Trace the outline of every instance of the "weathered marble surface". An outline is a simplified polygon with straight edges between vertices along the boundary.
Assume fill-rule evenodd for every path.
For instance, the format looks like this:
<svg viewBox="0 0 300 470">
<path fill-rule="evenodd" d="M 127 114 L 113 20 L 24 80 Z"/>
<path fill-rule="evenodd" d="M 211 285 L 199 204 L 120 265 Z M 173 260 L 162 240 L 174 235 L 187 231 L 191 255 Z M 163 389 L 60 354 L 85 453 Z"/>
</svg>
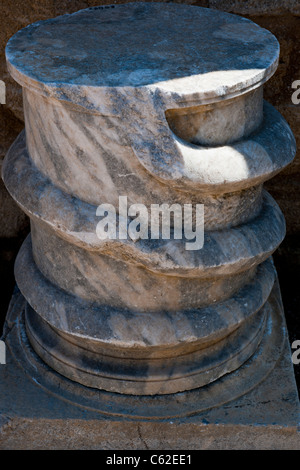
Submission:
<svg viewBox="0 0 300 470">
<path fill-rule="evenodd" d="M 147 240 L 141 240 L 137 243 L 127 240 L 100 240 L 96 234 L 96 226 L 99 219 L 96 215 L 96 206 L 88 204 L 61 191 L 40 174 L 30 161 L 24 147 L 24 142 L 21 135 L 10 149 L 3 166 L 3 177 L 10 192 L 22 208 L 32 219 L 45 224 L 63 239 L 82 248 L 103 253 L 107 252 L 115 258 L 129 260 L 135 263 L 140 263 L 160 272 L 176 271 L 177 274 L 183 274 L 186 270 L 191 275 L 199 275 L 203 270 L 205 274 L 212 270 L 216 276 L 223 271 L 227 274 L 250 267 L 254 262 L 258 263 L 262 261 L 274 251 L 283 239 L 285 231 L 284 218 L 272 197 L 265 192 L 262 199 L 260 187 L 215 197 L 185 199 L 185 202 L 205 203 L 205 233 L 208 243 L 204 243 L 202 250 L 194 252 L 185 250 L 183 240 L 157 240 L 151 243 Z M 228 257 L 230 257 L 230 264 L 222 268 Z M 280 165 L 280 159 L 274 161 L 274 166 Z M 291 157 L 288 153 L 286 159 L 287 163 Z M 111 250 L 111 245 L 115 245 L 117 249 Z M 243 226 L 247 222 L 248 230 Z M 268 232 L 264 229 L 268 225 Z"/>
<path fill-rule="evenodd" d="M 74 14 L 35 23 L 15 34 L 8 44 L 7 53 L 11 73 L 21 84 L 48 95 L 80 104 L 80 90 L 92 86 L 93 98 L 86 97 L 85 103 L 95 109 L 95 97 L 99 91 L 104 95 L 120 86 L 127 93 L 129 87 L 153 87 L 153 91 L 160 87 L 171 98 L 181 102 L 182 95 L 216 100 L 248 90 L 269 79 L 276 69 L 279 49 L 278 43 L 272 34 L 245 18 L 216 11 L 175 4 L 145 4 L 133 3 L 128 5 L 113 5 L 109 8 L 101 6 L 80 11 Z M 105 105 L 101 95 L 101 107 Z"/>
<path fill-rule="evenodd" d="M 155 312 L 116 307 L 112 302 L 100 305 L 96 302 L 92 303 L 66 293 L 48 281 L 35 266 L 28 241 L 23 247 L 19 255 L 16 267 L 17 282 L 28 301 L 39 314 L 38 318 L 32 309 L 28 310 L 27 328 L 32 344 L 42 358 L 60 372 L 70 378 L 90 386 L 130 394 L 144 394 L 171 393 L 203 385 L 235 369 L 251 356 L 258 346 L 264 330 L 265 312 L 262 308 L 268 298 L 274 282 L 274 266 L 268 261 L 260 266 L 256 277 L 229 299 L 204 308 L 182 308 L 174 311 L 165 308 Z M 117 290 L 118 283 L 112 290 Z"/>
<path fill-rule="evenodd" d="M 130 174 L 126 177 L 126 173 L 115 176 L 112 168 L 112 176 L 118 179 L 113 187 L 101 189 L 100 184 L 96 194 L 89 195 L 97 204 L 91 204 L 73 196 L 52 183 L 50 179 L 41 173 L 31 159 L 26 148 L 24 133 L 22 132 L 11 147 L 3 164 L 3 175 L 8 189 L 19 202 L 25 212 L 30 213 L 30 217 L 41 219 L 65 237 L 69 237 L 75 244 L 77 239 L 95 246 L 102 243 L 97 237 L 95 231 L 96 222 L 100 220 L 95 216 L 98 204 L 105 202 L 114 203 L 117 207 L 119 203 L 118 195 L 128 195 L 128 205 L 137 201 L 149 207 L 149 202 L 153 203 L 172 202 L 182 204 L 186 203 L 199 204 L 204 204 L 205 228 L 209 230 L 236 226 L 256 216 L 261 209 L 262 197 L 261 184 L 243 190 L 217 195 L 202 194 L 198 191 L 185 192 L 176 190 L 170 185 L 160 184 L 158 180 L 149 177 L 145 171 L 139 176 L 141 169 L 139 165 L 137 174 Z M 271 171 L 276 173 L 289 162 L 290 154 L 288 153 L 279 158 L 275 159 L 271 165 Z M 85 166 L 78 166 L 77 174 L 82 175 Z M 65 183 L 73 186 L 77 182 L 72 177 L 70 183 Z M 73 175 L 69 169 L 65 176 Z M 122 183 L 119 190 L 117 185 L 118 181 Z M 89 184 L 93 187 L 89 177 Z M 47 211 L 51 211 L 50 218 Z"/>
<path fill-rule="evenodd" d="M 215 133 L 216 144 L 209 146 L 194 145 L 177 137 L 170 129 L 164 114 L 163 104 L 155 101 L 151 110 L 148 106 L 145 96 L 141 102 L 138 96 L 142 89 L 138 88 L 127 93 L 117 107 L 117 115 L 107 116 L 100 114 L 89 114 L 78 109 L 74 112 L 69 106 L 53 100 L 46 100 L 35 94 L 25 92 L 24 96 L 26 123 L 26 139 L 28 151 L 37 168 L 59 188 L 91 204 L 110 201 L 116 204 L 118 196 L 127 193 L 129 201 L 147 204 L 150 196 L 153 203 L 162 201 L 183 202 L 193 196 L 193 200 L 200 199 L 203 194 L 222 194 L 247 188 L 261 183 L 273 176 L 291 161 L 295 152 L 295 140 L 286 122 L 270 104 L 265 104 L 262 124 L 248 137 L 228 145 L 222 145 L 223 133 L 213 122 L 210 127 Z M 236 116 L 226 115 L 222 106 L 218 120 L 227 122 Z M 232 123 L 239 126 L 239 118 Z M 112 91 L 111 102 L 116 99 Z M 149 172 L 155 179 L 148 178 Z M 132 119 L 128 118 L 128 108 Z"/>
<path fill-rule="evenodd" d="M 277 284 L 268 300 L 271 308 L 272 318 L 256 353 L 236 371 L 221 378 L 204 387 L 176 394 L 145 396 L 128 395 L 108 392 L 87 387 L 63 377 L 48 366 L 35 354 L 26 336 L 24 321 L 25 300 L 17 291 L 13 297 L 5 327 L 4 338 L 8 347 L 7 366 L 0 368 L 0 449 L 51 449 L 136 450 L 148 449 L 155 450 L 167 449 L 176 451 L 202 449 L 299 450 L 299 401 L 292 371 L 287 332 Z"/>
<path fill-rule="evenodd" d="M 3 177 L 8 190 L 31 219 L 32 232 L 20 251 L 15 267 L 17 283 L 27 301 L 25 325 L 31 344 L 44 361 L 61 374 L 86 386 L 126 394 L 150 395 L 175 393 L 206 386 L 241 367 L 261 346 L 267 336 L 268 349 L 273 347 L 275 311 L 270 297 L 275 278 L 275 269 L 269 258 L 285 236 L 285 224 L 281 210 L 261 185 L 292 161 L 295 151 L 295 140 L 286 122 L 274 108 L 263 101 L 263 84 L 275 71 L 278 60 L 278 44 L 274 36 L 245 19 L 197 7 L 147 3 L 91 9 L 28 26 L 9 41 L 6 51 L 9 71 L 23 87 L 27 141 L 22 134 L 10 149 L 3 166 Z M 186 251 L 185 240 L 98 240 L 96 233 L 96 206 L 105 202 L 118 206 L 118 197 L 128 196 L 128 204 L 179 203 L 205 204 L 205 246 L 199 251 Z M 268 373 L 260 363 L 260 381 Z"/>
<path fill-rule="evenodd" d="M 24 244 L 17 259 L 16 272 L 18 283 L 29 302 L 49 324 L 53 324 L 56 328 L 72 335 L 85 336 L 107 342 L 108 348 L 111 341 L 114 345 L 114 333 L 117 337 L 116 343 L 126 347 L 126 342 L 131 340 L 127 336 L 131 329 L 130 325 L 142 325 L 137 329 L 144 332 L 145 340 L 139 336 L 139 332 L 131 331 L 134 343 L 138 343 L 144 347 L 151 344 L 155 346 L 159 345 L 158 341 L 163 341 L 163 344 L 175 342 L 177 346 L 184 347 L 184 337 L 190 338 L 187 342 L 192 342 L 200 339 L 205 344 L 228 335 L 250 315 L 258 311 L 267 300 L 274 281 L 274 265 L 268 260 L 259 266 L 255 277 L 232 297 L 228 299 L 201 309 L 191 309 L 168 312 L 161 311 L 151 312 L 130 311 L 104 304 L 88 301 L 60 289 L 45 278 L 37 268 L 32 257 L 30 237 Z M 106 325 L 112 324 L 117 330 L 117 321 L 111 321 L 110 316 L 123 315 L 122 323 L 126 323 L 128 315 L 128 327 L 114 331 Z M 165 334 L 157 323 L 157 318 L 163 318 L 166 322 L 168 334 Z M 80 316 L 85 317 L 85 321 L 80 321 Z M 181 324 L 184 318 L 189 319 Z M 155 327 L 156 334 L 152 335 Z M 31 289 L 34 282 L 35 288 Z M 56 302 L 52 301 L 55 296 Z M 183 327 L 182 332 L 179 327 Z"/>
<path fill-rule="evenodd" d="M 181 393 L 146 396 L 140 396 L 107 392 L 83 386 L 77 382 L 66 379 L 45 364 L 34 352 L 25 334 L 24 313 L 26 302 L 20 292 L 16 293 L 11 304 L 5 327 L 4 337 L 9 348 L 11 361 L 18 364 L 17 370 L 23 369 L 38 391 L 42 389 L 46 392 L 48 409 L 50 396 L 62 399 L 63 406 L 71 405 L 83 409 L 86 414 L 90 409 L 106 419 L 120 417 L 127 418 L 122 421 L 124 427 L 127 419 L 137 419 L 148 420 L 152 427 L 157 421 L 173 419 L 188 419 L 186 424 L 192 426 L 192 433 L 196 432 L 193 423 L 199 418 L 208 422 L 214 422 L 214 417 L 218 428 L 223 419 L 226 423 L 246 425 L 249 431 L 259 424 L 263 425 L 264 435 L 270 431 L 266 426 L 272 425 L 284 428 L 292 423 L 297 427 L 299 415 L 299 403 L 295 386 L 290 374 L 284 380 L 281 372 L 275 369 L 287 357 L 281 354 L 287 350 L 287 333 L 283 313 L 278 282 L 275 283 L 267 303 L 269 310 L 268 326 L 265 330 L 263 338 L 255 354 L 236 371 L 226 375 L 204 387 Z M 281 391 L 289 383 L 289 391 L 282 397 L 277 395 L 279 382 Z M 275 372 L 276 378 L 271 386 L 267 378 Z M 288 371 L 291 366 L 290 360 L 285 362 L 283 370 Z M 6 403 L 9 397 L 5 396 L 1 403 Z M 197 435 L 198 444 L 203 438 Z M 237 400 L 244 396 L 244 403 Z M 8 371 L 14 370 L 12 365 Z M 254 394 L 248 394 L 252 389 Z M 248 416 L 249 405 L 251 410 Z"/>
</svg>

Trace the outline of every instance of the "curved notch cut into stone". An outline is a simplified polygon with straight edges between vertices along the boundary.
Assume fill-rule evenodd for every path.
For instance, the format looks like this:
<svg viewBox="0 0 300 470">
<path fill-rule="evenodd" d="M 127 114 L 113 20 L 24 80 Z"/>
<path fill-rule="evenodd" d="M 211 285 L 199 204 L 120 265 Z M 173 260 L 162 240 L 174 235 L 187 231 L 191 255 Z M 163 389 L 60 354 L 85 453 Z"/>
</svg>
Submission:
<svg viewBox="0 0 300 470">
<path fill-rule="evenodd" d="M 259 88 L 240 96 L 230 99 L 225 99 L 216 103 L 187 107 L 166 110 L 165 115 L 170 128 L 175 135 L 184 140 L 197 145 L 213 146 L 224 145 L 232 143 L 247 137 L 261 125 L 263 117 L 263 87 Z"/>
</svg>

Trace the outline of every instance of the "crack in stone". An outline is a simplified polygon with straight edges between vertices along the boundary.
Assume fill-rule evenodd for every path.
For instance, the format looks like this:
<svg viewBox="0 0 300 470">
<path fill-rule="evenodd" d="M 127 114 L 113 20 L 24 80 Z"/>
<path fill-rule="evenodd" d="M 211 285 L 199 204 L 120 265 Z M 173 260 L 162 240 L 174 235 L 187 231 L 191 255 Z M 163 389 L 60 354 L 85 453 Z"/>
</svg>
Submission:
<svg viewBox="0 0 300 470">
<path fill-rule="evenodd" d="M 138 434 L 141 441 L 144 444 L 145 448 L 145 449 L 149 450 L 149 448 L 145 440 L 142 436 L 140 426 L 140 424 L 138 424 L 137 431 L 138 429 Z"/>
</svg>

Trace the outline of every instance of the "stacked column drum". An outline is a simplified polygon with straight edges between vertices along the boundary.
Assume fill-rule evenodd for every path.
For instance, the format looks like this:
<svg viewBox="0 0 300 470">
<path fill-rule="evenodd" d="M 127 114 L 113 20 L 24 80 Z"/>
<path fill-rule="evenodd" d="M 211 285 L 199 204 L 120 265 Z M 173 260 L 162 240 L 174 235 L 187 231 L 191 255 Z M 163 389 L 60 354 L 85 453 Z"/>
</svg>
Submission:
<svg viewBox="0 0 300 470">
<path fill-rule="evenodd" d="M 278 42 L 272 34 L 244 18 L 208 9 L 183 5 L 151 3 L 134 3 L 93 8 L 30 25 L 13 36 L 6 47 L 9 72 L 23 88 L 25 128 L 8 152 L 3 167 L 3 179 L 10 194 L 31 219 L 31 232 L 19 252 L 15 267 L 16 282 L 27 302 L 25 316 L 26 333 L 32 347 L 41 359 L 59 374 L 87 387 L 130 395 L 158 395 L 171 394 L 204 387 L 239 369 L 264 345 L 270 345 L 281 328 L 272 305 L 281 298 L 273 290 L 276 274 L 271 256 L 286 235 L 284 217 L 275 201 L 263 188 L 263 183 L 284 168 L 295 156 L 295 140 L 287 124 L 275 108 L 263 101 L 263 86 L 276 70 L 279 52 Z M 126 196 L 128 204 L 144 204 L 150 212 L 152 204 L 204 204 L 204 244 L 200 250 L 186 250 L 186 239 L 100 239 L 97 235 L 97 207 L 104 203 L 118 207 L 120 196 Z"/>
</svg>

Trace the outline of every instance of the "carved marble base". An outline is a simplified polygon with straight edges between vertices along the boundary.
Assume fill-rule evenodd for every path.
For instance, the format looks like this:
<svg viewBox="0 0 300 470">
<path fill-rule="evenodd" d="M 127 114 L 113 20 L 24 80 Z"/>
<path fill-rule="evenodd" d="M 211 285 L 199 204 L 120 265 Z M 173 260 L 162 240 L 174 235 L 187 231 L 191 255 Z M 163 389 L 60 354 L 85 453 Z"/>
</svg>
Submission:
<svg viewBox="0 0 300 470">
<path fill-rule="evenodd" d="M 0 449 L 9 449 L 199 449 L 300 449 L 300 437 L 297 431 L 299 423 L 299 402 L 293 372 L 287 333 L 277 282 L 269 299 L 269 312 L 268 325 L 259 349 L 246 363 L 237 370 L 200 389 L 168 395 L 141 396 L 125 395 L 102 391 L 84 386 L 65 378 L 43 363 L 30 346 L 24 327 L 25 300 L 17 289 L 12 300 L 5 327 L 4 338 L 7 348 L 7 364 L 0 367 Z"/>
<path fill-rule="evenodd" d="M 54 432 L 61 415 L 61 399 L 69 403 L 73 416 L 90 412 L 90 420 L 105 424 L 102 438 L 97 438 L 92 445 L 108 448 L 110 438 L 133 448 L 119 431 L 109 437 L 115 419 L 135 429 L 145 421 L 150 424 L 153 445 L 162 419 L 172 447 L 207 447 L 209 439 L 199 443 L 194 436 L 212 436 L 202 424 L 209 421 L 218 435 L 218 425 L 243 427 L 251 433 L 252 425 L 287 426 L 288 432 L 295 428 L 296 394 L 290 365 L 286 374 L 277 365 L 281 357 L 290 361 L 279 292 L 273 290 L 276 275 L 271 256 L 285 236 L 285 219 L 273 198 L 263 189 L 263 183 L 285 168 L 295 156 L 295 140 L 284 118 L 263 99 L 263 85 L 275 72 L 279 57 L 279 43 L 273 35 L 246 19 L 200 7 L 145 2 L 93 8 L 31 25 L 15 34 L 6 47 L 7 66 L 13 78 L 23 87 L 25 127 L 7 154 L 2 169 L 3 179 L 10 194 L 31 219 L 31 234 L 21 248 L 15 266 L 16 283 L 27 302 L 9 313 L 7 341 L 13 357 L 36 386 L 27 416 L 33 416 L 33 406 L 41 407 L 40 393 L 52 397 L 47 405 L 58 410 L 49 428 Z M 141 232 L 133 239 L 121 237 L 98 237 L 98 205 L 111 204 L 119 227 L 130 222 L 118 203 L 122 196 L 130 204 L 143 204 L 146 212 L 154 205 L 204 206 L 204 245 L 195 251 L 186 248 L 187 235 L 173 220 L 170 228 L 184 237 L 151 237 L 145 238 Z M 248 409 L 235 420 L 233 409 L 248 396 Z M 75 445 L 84 430 L 80 422 L 72 431 Z M 175 420 L 188 426 L 184 437 L 177 435 Z M 294 397 L 289 410 L 285 391 Z M 38 414 L 49 425 L 43 407 Z M 259 417 L 260 403 L 265 402 L 264 414 Z M 235 433 L 230 436 L 233 447 L 237 446 Z M 149 227 L 148 214 L 140 225 Z M 17 390 L 24 391 L 18 375 Z M 271 373 L 278 379 L 268 383 Z M 176 220 L 184 221 L 182 211 Z"/>
</svg>

